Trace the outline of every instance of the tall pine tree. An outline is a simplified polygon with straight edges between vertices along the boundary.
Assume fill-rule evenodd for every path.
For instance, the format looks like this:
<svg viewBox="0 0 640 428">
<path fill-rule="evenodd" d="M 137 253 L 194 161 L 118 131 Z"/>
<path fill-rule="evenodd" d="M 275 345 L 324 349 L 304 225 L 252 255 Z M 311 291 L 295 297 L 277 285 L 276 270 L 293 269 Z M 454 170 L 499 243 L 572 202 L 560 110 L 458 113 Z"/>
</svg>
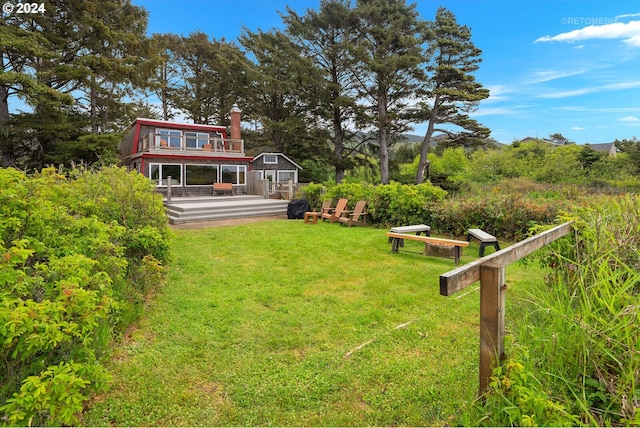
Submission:
<svg viewBox="0 0 640 428">
<path fill-rule="evenodd" d="M 449 135 L 449 140 L 457 140 L 463 145 L 472 145 L 482 143 L 490 135 L 490 130 L 469 117 L 469 112 L 482 100 L 489 96 L 489 91 L 476 81 L 472 73 L 479 69 L 481 50 L 475 47 L 471 40 L 471 32 L 469 28 L 458 24 L 453 13 L 441 6 L 437 11 L 435 21 L 430 24 L 433 36 L 425 56 L 430 59 L 426 66 L 427 77 L 422 92 L 423 100 L 420 104 L 419 118 L 428 120 L 428 126 L 422 143 L 418 168 L 416 176 L 416 183 L 422 183 L 427 175 L 429 146 L 434 132 L 441 132 Z M 436 126 L 443 124 L 453 125 L 462 131 L 452 130 Z"/>
<path fill-rule="evenodd" d="M 47 161 L 50 154 L 55 153 L 58 145 L 90 131 L 101 132 L 119 110 L 117 106 L 133 87 L 145 84 L 145 48 L 147 16 L 145 9 L 131 5 L 131 0 L 99 0 L 73 1 L 51 0 L 43 2 L 46 12 L 33 14 L 14 14 L 2 19 L 1 34 L 2 66 L 0 74 L 0 126 L 6 126 L 1 142 L 2 164 L 6 166 L 18 165 L 17 152 L 25 159 L 21 165 L 37 168 Z M 12 96 L 20 98 L 33 110 L 7 117 Z"/>
<path fill-rule="evenodd" d="M 410 113 L 409 103 L 423 78 L 421 66 L 423 59 L 423 46 L 427 39 L 426 24 L 419 16 L 415 4 L 408 6 L 404 0 L 358 0 L 355 11 L 353 26 L 357 42 L 354 48 L 355 57 L 358 63 L 354 70 L 354 76 L 358 81 L 358 88 L 362 101 L 363 115 L 360 119 L 360 124 L 371 126 L 375 131 L 379 148 L 379 162 L 381 181 L 385 184 L 389 182 L 389 149 L 394 140 L 402 133 L 409 129 Z"/>
<path fill-rule="evenodd" d="M 306 15 L 301 16 L 291 9 L 287 9 L 288 14 L 282 18 L 287 26 L 287 33 L 291 35 L 293 42 L 300 48 L 301 54 L 306 57 L 319 72 L 319 79 L 310 81 L 310 89 L 307 95 L 316 102 L 309 103 L 313 113 L 331 131 L 329 136 L 333 156 L 331 162 L 335 167 L 335 177 L 337 184 L 343 180 L 346 168 L 351 164 L 349 156 L 354 151 L 345 149 L 345 143 L 354 133 L 347 130 L 347 123 L 354 123 L 356 110 L 356 81 L 352 73 L 354 62 L 349 50 L 352 49 L 349 24 L 351 11 L 349 0 L 321 0 L 319 11 L 307 10 Z"/>
</svg>

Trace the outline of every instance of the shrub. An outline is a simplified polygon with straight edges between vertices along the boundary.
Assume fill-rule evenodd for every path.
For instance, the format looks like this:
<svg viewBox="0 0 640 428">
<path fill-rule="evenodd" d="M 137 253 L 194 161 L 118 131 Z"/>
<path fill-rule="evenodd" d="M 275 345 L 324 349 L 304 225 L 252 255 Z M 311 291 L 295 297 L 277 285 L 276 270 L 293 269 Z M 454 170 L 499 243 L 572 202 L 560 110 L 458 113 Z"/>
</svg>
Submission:
<svg viewBox="0 0 640 428">
<path fill-rule="evenodd" d="M 428 208 L 431 213 L 432 226 L 445 233 L 459 236 L 464 234 L 468 228 L 480 228 L 500 239 L 511 240 L 518 240 L 528 236 L 530 228 L 537 225 L 554 223 L 561 204 L 556 202 L 552 204 L 544 201 L 537 201 L 513 195 L 492 195 L 482 198 L 460 198 L 450 199 L 437 203 L 431 203 Z"/>
<path fill-rule="evenodd" d="M 12 169 L 0 169 L 0 399 L 4 422 L 21 425 L 68 425 L 76 423 L 76 415 L 89 392 L 105 387 L 107 376 L 99 362 L 118 326 L 123 328 L 134 319 L 150 288 L 159 284 L 162 274 L 162 262 L 168 258 L 168 230 L 161 199 L 145 177 L 114 167 L 95 171 L 76 171 L 71 180 L 49 168 L 31 177 Z"/>
<path fill-rule="evenodd" d="M 329 188 L 324 196 L 323 200 L 330 200 L 328 199 L 336 200 L 342 198 L 349 199 L 348 206 L 351 210 L 359 199 L 371 202 L 374 189 L 373 185 L 363 182 L 361 183 L 343 183 Z"/>
<path fill-rule="evenodd" d="M 323 195 L 325 191 L 324 185 L 315 183 L 312 182 L 305 186 L 301 188 L 299 196 L 308 200 L 309 203 L 312 208 L 320 209 L 319 208 L 322 204 Z"/>
<path fill-rule="evenodd" d="M 427 203 L 444 199 L 447 192 L 429 183 L 425 183 L 418 185 L 409 185 L 393 182 L 389 184 L 376 186 L 365 183 L 348 183 L 337 185 L 329 189 L 325 195 L 325 199 L 347 198 L 351 209 L 359 199 L 367 201 L 367 212 L 372 222 L 387 225 L 402 225 L 428 222 L 429 214 L 426 209 Z"/>
</svg>

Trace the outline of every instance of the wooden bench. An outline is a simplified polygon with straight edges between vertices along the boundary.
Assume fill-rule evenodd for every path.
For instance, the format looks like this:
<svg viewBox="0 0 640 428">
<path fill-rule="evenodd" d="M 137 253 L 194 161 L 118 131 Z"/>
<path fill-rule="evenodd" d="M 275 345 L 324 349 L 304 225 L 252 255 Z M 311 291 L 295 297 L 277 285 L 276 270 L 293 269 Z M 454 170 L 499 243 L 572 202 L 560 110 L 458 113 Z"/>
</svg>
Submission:
<svg viewBox="0 0 640 428">
<path fill-rule="evenodd" d="M 233 187 L 232 183 L 224 183 L 218 182 L 213 184 L 213 194 L 215 195 L 218 193 L 228 193 L 233 194 Z"/>
<path fill-rule="evenodd" d="M 389 232 L 396 233 L 415 233 L 416 235 L 420 235 L 420 233 L 424 232 L 426 236 L 430 236 L 430 226 L 422 224 L 417 225 L 411 225 L 407 226 L 393 227 Z"/>
<path fill-rule="evenodd" d="M 430 236 L 430 226 L 422 224 L 417 225 L 401 226 L 391 228 L 390 232 L 395 233 L 415 233 L 415 235 L 419 235 L 424 232 L 425 236 Z M 404 241 L 401 241 L 399 246 L 404 247 Z M 393 238 L 389 237 L 388 240 L 391 244 Z"/>
<path fill-rule="evenodd" d="M 500 250 L 497 238 L 485 232 L 480 229 L 468 229 L 467 240 L 470 243 L 473 236 L 480 241 L 479 257 L 483 257 L 485 248 L 490 245 L 494 246 L 495 250 L 498 251 Z"/>
<path fill-rule="evenodd" d="M 429 236 L 413 235 L 394 232 L 388 232 L 387 235 L 392 241 L 392 252 L 398 252 L 400 247 L 405 239 L 410 240 L 420 241 L 425 243 L 425 249 L 423 254 L 428 255 L 433 255 L 443 257 L 452 257 L 457 265 L 462 255 L 462 247 L 466 247 L 469 246 L 469 242 L 433 237 Z"/>
</svg>

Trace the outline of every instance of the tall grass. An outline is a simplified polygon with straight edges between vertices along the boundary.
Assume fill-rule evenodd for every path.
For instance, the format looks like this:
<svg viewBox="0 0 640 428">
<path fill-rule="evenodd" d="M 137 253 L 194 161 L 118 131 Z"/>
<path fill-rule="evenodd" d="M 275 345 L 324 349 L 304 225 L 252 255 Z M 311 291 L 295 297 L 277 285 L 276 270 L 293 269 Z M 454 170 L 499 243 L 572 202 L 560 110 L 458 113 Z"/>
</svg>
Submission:
<svg viewBox="0 0 640 428">
<path fill-rule="evenodd" d="M 543 257 L 552 270 L 545 281 L 528 291 L 523 297 L 527 312 L 520 320 L 510 351 L 511 360 L 495 373 L 492 392 L 485 397 L 486 403 L 470 413 L 464 423 L 495 425 L 640 425 L 640 394 L 637 388 L 640 377 L 640 252 L 640 198 L 635 195 L 603 200 L 598 206 L 573 210 L 569 217 L 575 221 L 576 229 L 575 235 L 556 244 Z"/>
</svg>

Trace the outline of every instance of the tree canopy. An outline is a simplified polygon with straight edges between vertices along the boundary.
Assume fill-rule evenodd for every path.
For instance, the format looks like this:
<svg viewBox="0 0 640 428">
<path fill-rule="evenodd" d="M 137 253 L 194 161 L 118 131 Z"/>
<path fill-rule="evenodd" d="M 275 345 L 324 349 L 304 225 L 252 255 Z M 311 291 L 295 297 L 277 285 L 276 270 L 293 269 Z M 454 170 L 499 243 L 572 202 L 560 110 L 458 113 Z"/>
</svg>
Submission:
<svg viewBox="0 0 640 428">
<path fill-rule="evenodd" d="M 2 16 L 0 22 L 0 166 L 37 170 L 49 164 L 78 162 L 115 161 L 119 135 L 136 116 L 170 120 L 180 116 L 199 124 L 228 125 L 230 108 L 237 103 L 243 112 L 245 146 L 249 151 L 265 147 L 282 151 L 300 164 L 312 165 L 307 179 L 324 180 L 329 173 L 340 183 L 350 171 L 364 170 L 367 177 L 387 184 L 401 162 L 390 158 L 403 150 L 392 150 L 411 129 L 426 123 L 414 182 L 428 180 L 429 150 L 437 140 L 441 151 L 448 147 L 471 149 L 491 146 L 490 130 L 471 117 L 474 110 L 490 94 L 474 76 L 482 62 L 482 50 L 473 44 L 471 28 L 459 23 L 452 12 L 441 6 L 431 21 L 420 16 L 415 5 L 402 0 L 321 0 L 317 8 L 298 13 L 289 7 L 281 14 L 283 27 L 251 31 L 245 28 L 237 41 L 216 40 L 200 30 L 185 36 L 168 33 L 147 35 L 147 10 L 131 4 L 131 0 L 88 0 L 80 2 L 53 0 L 44 3 L 59 13 Z M 633 161 L 637 156 L 637 140 L 617 141 L 618 150 Z M 586 150 L 578 158 L 585 169 L 599 162 L 599 154 Z M 550 138 L 561 145 L 567 141 L 559 132 Z"/>
</svg>

